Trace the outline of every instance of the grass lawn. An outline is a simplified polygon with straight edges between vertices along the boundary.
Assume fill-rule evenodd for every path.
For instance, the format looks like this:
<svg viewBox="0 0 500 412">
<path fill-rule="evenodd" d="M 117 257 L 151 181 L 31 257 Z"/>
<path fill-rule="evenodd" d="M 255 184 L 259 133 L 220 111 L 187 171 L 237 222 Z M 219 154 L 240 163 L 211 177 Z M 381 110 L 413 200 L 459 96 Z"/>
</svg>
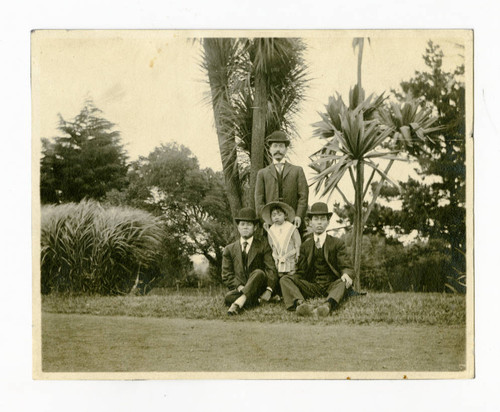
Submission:
<svg viewBox="0 0 500 412">
<path fill-rule="evenodd" d="M 44 313 L 42 317 L 42 367 L 44 372 L 113 372 L 212 371 L 255 372 L 272 371 L 276 372 L 307 371 L 454 371 L 463 370 L 465 365 L 465 331 L 463 327 L 451 326 L 406 325 L 348 325 L 344 324 L 328 325 L 262 323 L 258 322 L 236 322 L 229 320 L 200 320 L 168 318 L 147 318 Z"/>
<path fill-rule="evenodd" d="M 295 313 L 286 311 L 283 303 L 269 303 L 248 310 L 231 319 L 235 321 L 286 322 L 299 322 L 303 324 L 371 324 L 376 323 L 405 325 L 410 324 L 441 325 L 465 325 L 465 296 L 461 295 L 433 293 L 368 293 L 368 295 L 350 298 L 344 302 L 334 315 L 322 320 L 298 318 Z M 54 313 L 70 313 L 119 316 L 156 317 L 169 317 L 193 319 L 227 319 L 227 309 L 223 304 L 223 292 L 211 293 L 196 290 L 167 291 L 167 295 L 143 296 L 68 296 L 54 295 L 42 296 L 42 311 Z M 321 299 L 312 302 L 320 304 Z"/>
<path fill-rule="evenodd" d="M 324 319 L 298 318 L 294 313 L 286 311 L 282 302 L 266 304 L 246 311 L 238 316 L 228 317 L 222 302 L 222 292 L 171 291 L 161 296 L 118 297 L 45 295 L 42 300 L 42 368 L 44 372 L 71 372 L 240 371 L 463 371 L 465 364 L 465 297 L 460 295 L 429 293 L 373 293 L 347 300 L 334 315 Z"/>
</svg>

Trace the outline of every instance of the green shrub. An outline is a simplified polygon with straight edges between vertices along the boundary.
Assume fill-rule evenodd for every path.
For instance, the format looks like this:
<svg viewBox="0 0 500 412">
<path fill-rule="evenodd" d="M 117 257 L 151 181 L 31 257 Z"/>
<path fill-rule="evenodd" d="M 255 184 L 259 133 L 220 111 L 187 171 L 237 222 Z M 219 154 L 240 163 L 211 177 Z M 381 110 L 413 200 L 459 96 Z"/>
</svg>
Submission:
<svg viewBox="0 0 500 412">
<path fill-rule="evenodd" d="M 162 238 L 162 227 L 158 219 L 146 212 L 126 207 L 103 207 L 98 202 L 85 200 L 77 204 L 71 203 L 54 206 L 43 206 L 41 210 L 41 283 L 42 293 L 59 292 L 93 293 L 106 294 L 125 293 L 129 291 L 137 275 L 155 265 L 158 259 Z"/>
<path fill-rule="evenodd" d="M 371 235 L 365 235 L 363 241 L 362 282 L 363 288 L 381 291 L 392 291 L 396 292 L 403 291 L 444 292 L 448 275 L 453 272 L 450 255 L 445 243 L 439 240 L 433 240 L 427 243 L 421 242 L 406 246 L 398 242 L 386 239 L 381 236 Z"/>
</svg>

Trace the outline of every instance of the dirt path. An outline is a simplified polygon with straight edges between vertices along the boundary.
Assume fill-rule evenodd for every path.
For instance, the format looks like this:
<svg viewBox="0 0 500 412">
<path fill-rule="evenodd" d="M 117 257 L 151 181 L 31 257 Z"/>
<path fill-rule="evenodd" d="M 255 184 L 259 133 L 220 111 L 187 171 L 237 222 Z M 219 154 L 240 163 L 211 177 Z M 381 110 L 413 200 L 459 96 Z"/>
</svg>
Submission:
<svg viewBox="0 0 500 412">
<path fill-rule="evenodd" d="M 452 371 L 463 370 L 465 361 L 465 334 L 464 327 L 367 325 L 306 325 L 298 323 L 279 324 L 212 320 L 197 320 L 162 318 L 117 317 L 42 313 L 42 351 L 44 372 L 211 371 Z"/>
</svg>

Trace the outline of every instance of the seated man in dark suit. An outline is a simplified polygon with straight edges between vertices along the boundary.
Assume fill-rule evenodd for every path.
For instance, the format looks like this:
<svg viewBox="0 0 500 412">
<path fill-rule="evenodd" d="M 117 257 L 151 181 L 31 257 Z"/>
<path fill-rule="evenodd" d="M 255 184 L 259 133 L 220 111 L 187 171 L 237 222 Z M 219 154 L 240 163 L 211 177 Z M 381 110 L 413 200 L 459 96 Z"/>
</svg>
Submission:
<svg viewBox="0 0 500 412">
<path fill-rule="evenodd" d="M 252 306 L 258 303 L 259 298 L 264 301 L 268 301 L 277 282 L 277 273 L 271 249 L 267 241 L 262 239 L 254 238 L 253 234 L 259 221 L 253 209 L 249 208 L 243 208 L 235 219 L 241 237 L 235 242 L 225 247 L 223 254 L 222 271 L 222 279 L 229 289 L 225 297 L 225 304 L 229 306 L 228 315 L 238 314 L 244 306 Z"/>
<path fill-rule="evenodd" d="M 295 310 L 298 316 L 326 316 L 337 308 L 347 289 L 352 286 L 354 276 L 350 261 L 346 253 L 344 242 L 327 234 L 326 230 L 332 214 L 325 203 L 319 202 L 313 205 L 307 214 L 310 219 L 313 232 L 313 236 L 308 237 L 302 244 L 296 272 L 285 276 L 280 279 L 280 284 L 286 308 L 290 310 Z M 326 297 L 326 302 L 314 309 L 311 304 L 304 303 L 307 298 Z"/>
</svg>

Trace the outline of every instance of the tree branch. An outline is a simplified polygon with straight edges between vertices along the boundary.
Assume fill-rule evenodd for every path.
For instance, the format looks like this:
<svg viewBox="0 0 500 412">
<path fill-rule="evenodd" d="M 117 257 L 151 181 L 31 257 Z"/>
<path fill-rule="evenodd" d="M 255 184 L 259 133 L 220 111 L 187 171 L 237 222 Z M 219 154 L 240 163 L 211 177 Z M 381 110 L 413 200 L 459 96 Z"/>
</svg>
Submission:
<svg viewBox="0 0 500 412">
<path fill-rule="evenodd" d="M 366 224 L 368 218 L 375 204 L 385 180 L 385 179 L 382 175 L 381 178 L 377 185 L 377 186 L 373 194 L 373 196 L 372 200 L 367 209 L 363 220 L 363 224 Z M 387 175 L 394 162 L 394 160 L 390 160 L 389 164 L 388 165 L 384 171 L 385 175 Z"/>
<path fill-rule="evenodd" d="M 353 205 L 347 198 L 340 188 L 339 188 L 337 184 L 336 188 L 341 195 L 344 201 L 348 206 L 353 207 Z"/>
<path fill-rule="evenodd" d="M 376 171 L 374 167 L 372 170 L 372 172 L 368 180 L 364 190 L 363 193 L 362 199 L 364 199 L 367 193 L 369 187 Z M 378 165 L 377 166 L 378 168 Z"/>
</svg>

